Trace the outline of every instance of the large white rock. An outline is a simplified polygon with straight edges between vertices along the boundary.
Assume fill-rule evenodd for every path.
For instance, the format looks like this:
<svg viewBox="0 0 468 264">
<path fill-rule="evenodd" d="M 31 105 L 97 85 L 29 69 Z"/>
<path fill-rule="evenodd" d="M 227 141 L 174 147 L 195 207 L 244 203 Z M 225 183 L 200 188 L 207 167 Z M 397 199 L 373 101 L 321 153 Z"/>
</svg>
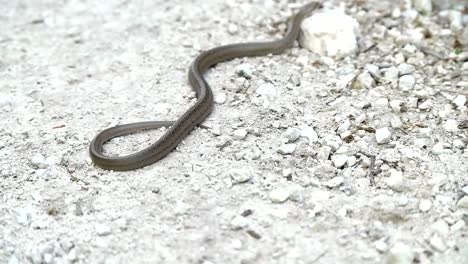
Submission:
<svg viewBox="0 0 468 264">
<path fill-rule="evenodd" d="M 353 18 L 345 14 L 340 10 L 328 10 L 313 15 L 310 17 L 304 20 L 301 26 L 302 32 L 300 39 L 301 46 L 311 51 L 319 54 L 323 56 L 328 56 L 337 59 L 342 58 L 357 51 L 357 35 L 359 32 L 359 23 Z"/>
</svg>

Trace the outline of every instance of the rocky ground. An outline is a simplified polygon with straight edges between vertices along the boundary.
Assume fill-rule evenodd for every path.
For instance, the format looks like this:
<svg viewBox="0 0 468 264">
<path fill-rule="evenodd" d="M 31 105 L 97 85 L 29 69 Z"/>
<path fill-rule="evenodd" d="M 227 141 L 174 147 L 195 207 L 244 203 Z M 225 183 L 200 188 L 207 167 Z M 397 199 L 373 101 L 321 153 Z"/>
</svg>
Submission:
<svg viewBox="0 0 468 264">
<path fill-rule="evenodd" d="M 113 125 L 137 121 L 176 119 L 195 99 L 186 79 L 187 67 L 200 51 L 223 44 L 279 38 L 286 27 L 285 21 L 304 1 L 179 0 L 169 1 L 96 1 L 76 0 L 14 1 L 0 0 L 0 263 L 403 263 L 468 263 L 468 32 L 468 7 L 465 1 L 405 1 L 385 0 L 327 1 L 326 6 L 341 8 L 359 23 L 358 50 L 339 59 L 319 55 L 296 46 L 282 55 L 239 59 L 218 65 L 206 75 L 216 97 L 215 110 L 202 125 L 191 133 L 175 151 L 156 164 L 130 172 L 105 171 L 93 165 L 88 155 L 89 141 L 101 130 Z M 118 138 L 106 145 L 106 151 L 114 155 L 133 152 L 152 143 L 162 130 Z"/>
</svg>

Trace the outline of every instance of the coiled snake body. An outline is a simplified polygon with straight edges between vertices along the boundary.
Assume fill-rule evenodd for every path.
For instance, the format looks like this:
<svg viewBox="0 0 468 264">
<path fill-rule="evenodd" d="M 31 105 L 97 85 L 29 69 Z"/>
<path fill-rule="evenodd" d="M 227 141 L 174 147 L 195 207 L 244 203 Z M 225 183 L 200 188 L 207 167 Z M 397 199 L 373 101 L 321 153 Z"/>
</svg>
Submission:
<svg viewBox="0 0 468 264">
<path fill-rule="evenodd" d="M 190 132 L 193 128 L 202 122 L 210 113 L 213 107 L 213 95 L 210 87 L 204 78 L 203 75 L 208 69 L 218 63 L 236 58 L 243 57 L 264 56 L 270 54 L 278 54 L 291 47 L 298 37 L 302 20 L 313 10 L 319 7 L 321 3 L 313 2 L 302 7 L 289 22 L 287 31 L 284 37 L 275 41 L 265 42 L 256 42 L 226 45 L 217 47 L 203 52 L 194 60 L 189 69 L 188 76 L 190 84 L 195 91 L 197 99 L 196 103 L 192 106 L 180 117 L 174 121 L 158 121 L 142 122 L 120 125 L 106 129 L 97 134 L 91 143 L 89 151 L 91 158 L 96 165 L 102 168 L 119 171 L 124 171 L 136 169 L 149 165 L 161 159 L 171 152 Z M 161 128 L 162 127 L 168 127 L 167 131 L 152 145 L 142 150 L 132 154 L 124 156 L 111 157 L 103 154 L 102 150 L 103 144 L 113 138 L 133 133 L 144 130 Z"/>
</svg>

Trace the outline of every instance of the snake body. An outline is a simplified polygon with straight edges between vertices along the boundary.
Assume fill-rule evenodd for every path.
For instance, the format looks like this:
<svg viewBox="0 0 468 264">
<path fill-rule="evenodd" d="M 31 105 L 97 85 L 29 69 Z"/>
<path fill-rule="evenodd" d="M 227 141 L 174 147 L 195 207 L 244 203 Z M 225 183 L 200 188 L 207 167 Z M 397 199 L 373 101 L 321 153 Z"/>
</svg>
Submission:
<svg viewBox="0 0 468 264">
<path fill-rule="evenodd" d="M 89 151 L 92 161 L 98 166 L 104 169 L 120 171 L 134 170 L 151 164 L 161 159 L 167 155 L 199 124 L 211 113 L 213 106 L 213 95 L 212 90 L 203 76 L 206 71 L 216 64 L 222 62 L 241 57 L 245 57 L 264 56 L 270 54 L 278 54 L 283 52 L 292 46 L 298 37 L 302 20 L 313 10 L 319 7 L 320 3 L 316 2 L 312 2 L 302 7 L 289 21 L 287 31 L 283 38 L 277 40 L 266 42 L 255 42 L 225 45 L 214 48 L 203 52 L 194 60 L 189 69 L 188 74 L 189 83 L 195 91 L 197 99 L 196 103 L 192 106 L 180 117 L 174 121 L 160 121 L 140 122 L 115 126 L 104 130 L 95 136 L 90 145 Z M 113 138 L 145 130 L 161 128 L 162 127 L 169 127 L 166 131 L 155 143 L 144 149 L 130 155 L 113 157 L 104 155 L 102 151 L 103 144 Z"/>
</svg>

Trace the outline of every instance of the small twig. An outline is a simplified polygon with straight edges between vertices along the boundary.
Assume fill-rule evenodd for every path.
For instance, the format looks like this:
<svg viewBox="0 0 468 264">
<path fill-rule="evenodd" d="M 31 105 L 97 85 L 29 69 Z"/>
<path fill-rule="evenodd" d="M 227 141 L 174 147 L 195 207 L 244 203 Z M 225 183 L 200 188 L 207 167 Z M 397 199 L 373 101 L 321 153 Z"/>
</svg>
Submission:
<svg viewBox="0 0 468 264">
<path fill-rule="evenodd" d="M 310 262 L 308 263 L 315 263 L 320 260 L 323 256 L 325 256 L 326 253 L 328 253 L 328 249 L 325 249 L 324 251 Z"/>
<path fill-rule="evenodd" d="M 413 43 L 410 43 L 413 45 L 422 52 L 426 54 L 426 55 L 430 55 L 439 59 L 444 60 L 449 60 L 449 58 L 433 50 L 428 47 Z"/>
<path fill-rule="evenodd" d="M 375 163 L 376 157 L 374 156 L 370 156 L 370 160 L 369 171 L 368 176 L 370 180 L 370 184 L 373 186 L 375 186 Z"/>
</svg>

